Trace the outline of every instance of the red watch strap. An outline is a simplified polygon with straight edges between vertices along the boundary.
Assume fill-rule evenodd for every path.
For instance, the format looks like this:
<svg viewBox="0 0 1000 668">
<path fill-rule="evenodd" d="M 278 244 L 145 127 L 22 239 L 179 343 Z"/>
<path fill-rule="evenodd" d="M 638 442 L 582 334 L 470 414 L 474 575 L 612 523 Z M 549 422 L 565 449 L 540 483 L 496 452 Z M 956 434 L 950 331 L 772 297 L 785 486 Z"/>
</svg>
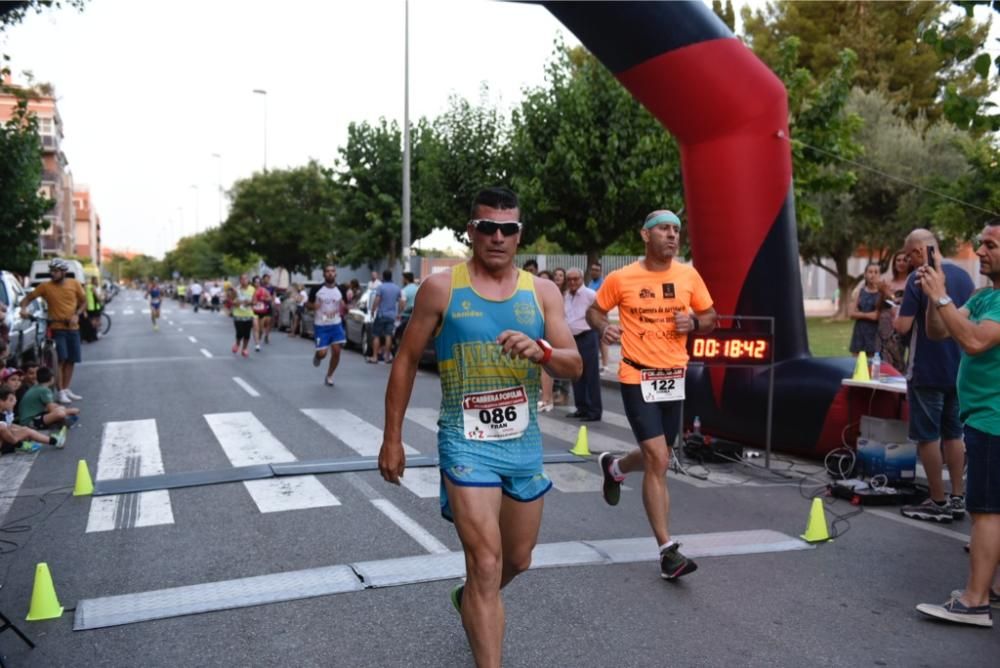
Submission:
<svg viewBox="0 0 1000 668">
<path fill-rule="evenodd" d="M 553 352 L 552 345 L 543 339 L 540 338 L 535 340 L 543 351 L 543 357 L 536 363 L 543 366 L 550 362 Z"/>
</svg>

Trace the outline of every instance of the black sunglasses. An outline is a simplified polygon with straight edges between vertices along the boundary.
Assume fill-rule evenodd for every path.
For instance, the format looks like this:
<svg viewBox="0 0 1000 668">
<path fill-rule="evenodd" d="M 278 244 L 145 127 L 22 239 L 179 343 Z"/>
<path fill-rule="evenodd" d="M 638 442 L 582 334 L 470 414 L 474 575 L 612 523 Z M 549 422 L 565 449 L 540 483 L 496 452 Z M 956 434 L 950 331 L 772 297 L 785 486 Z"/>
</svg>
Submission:
<svg viewBox="0 0 1000 668">
<path fill-rule="evenodd" d="M 508 237 L 518 234 L 522 228 L 522 223 L 517 221 L 503 222 L 499 222 L 487 219 L 479 219 L 470 221 L 477 231 L 485 235 L 490 236 L 494 235 L 499 230 L 502 232 L 503 236 Z"/>
</svg>

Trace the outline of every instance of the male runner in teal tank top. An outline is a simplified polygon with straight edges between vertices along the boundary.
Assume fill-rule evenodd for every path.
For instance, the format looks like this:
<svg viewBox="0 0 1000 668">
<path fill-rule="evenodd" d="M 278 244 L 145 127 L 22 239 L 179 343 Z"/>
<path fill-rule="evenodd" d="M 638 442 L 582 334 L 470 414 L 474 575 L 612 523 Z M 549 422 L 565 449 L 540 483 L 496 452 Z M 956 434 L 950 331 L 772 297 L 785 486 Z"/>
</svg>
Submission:
<svg viewBox="0 0 1000 668">
<path fill-rule="evenodd" d="M 565 319 L 562 296 L 555 284 L 514 268 L 513 260 L 521 235 L 517 196 L 506 187 L 481 190 L 474 201 L 468 230 L 473 252 L 471 260 L 424 280 L 387 384 L 384 438 L 378 461 L 381 473 L 386 481 L 398 484 L 406 466 L 401 431 L 419 360 L 429 338 L 434 335 L 443 390 L 438 440 L 442 482 L 442 514 L 454 522 L 465 552 L 467 580 L 452 593 L 453 603 L 459 609 L 477 666 L 501 666 L 504 612 L 499 590 L 529 567 L 540 525 L 544 495 L 552 485 L 542 467 L 542 446 L 535 413 L 541 368 L 558 378 L 579 378 L 583 365 Z"/>
</svg>

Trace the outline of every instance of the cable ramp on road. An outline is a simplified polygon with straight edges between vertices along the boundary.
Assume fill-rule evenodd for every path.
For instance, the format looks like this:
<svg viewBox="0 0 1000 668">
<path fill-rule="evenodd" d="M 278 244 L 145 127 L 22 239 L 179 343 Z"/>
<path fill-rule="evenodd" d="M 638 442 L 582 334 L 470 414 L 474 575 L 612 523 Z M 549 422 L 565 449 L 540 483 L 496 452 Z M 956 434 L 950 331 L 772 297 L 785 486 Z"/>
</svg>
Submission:
<svg viewBox="0 0 1000 668">
<path fill-rule="evenodd" d="M 453 552 L 358 562 L 120 595 L 81 600 L 77 602 L 73 630 L 82 631 L 167 618 L 382 588 L 462 578 L 466 574 L 463 552 Z M 533 553 L 531 569 L 622 564 L 656 560 L 657 550 L 655 539 L 648 537 L 621 539 L 559 542 L 537 545 Z M 757 554 L 815 549 L 811 544 L 773 530 L 750 530 L 676 536 L 677 540 L 684 543 L 686 555 L 699 558 Z"/>
</svg>

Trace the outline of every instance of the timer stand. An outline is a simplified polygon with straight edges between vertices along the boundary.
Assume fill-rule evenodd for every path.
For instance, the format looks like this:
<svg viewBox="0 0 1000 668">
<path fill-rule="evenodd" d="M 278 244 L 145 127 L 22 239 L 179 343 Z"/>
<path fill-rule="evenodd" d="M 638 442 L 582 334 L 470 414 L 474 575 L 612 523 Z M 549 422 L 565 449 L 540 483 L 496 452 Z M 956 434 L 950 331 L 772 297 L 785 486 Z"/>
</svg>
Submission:
<svg viewBox="0 0 1000 668">
<path fill-rule="evenodd" d="M 775 329 L 775 317 L 769 316 L 718 315 L 715 330 L 701 334 L 689 335 L 687 345 L 691 362 L 700 362 L 704 367 L 751 368 L 767 367 L 768 383 L 765 434 L 765 468 L 769 469 L 772 445 L 773 404 L 775 370 L 773 348 Z M 717 326 L 720 321 L 727 321 L 731 324 L 727 327 Z M 756 327 L 751 323 L 760 323 Z"/>
</svg>

